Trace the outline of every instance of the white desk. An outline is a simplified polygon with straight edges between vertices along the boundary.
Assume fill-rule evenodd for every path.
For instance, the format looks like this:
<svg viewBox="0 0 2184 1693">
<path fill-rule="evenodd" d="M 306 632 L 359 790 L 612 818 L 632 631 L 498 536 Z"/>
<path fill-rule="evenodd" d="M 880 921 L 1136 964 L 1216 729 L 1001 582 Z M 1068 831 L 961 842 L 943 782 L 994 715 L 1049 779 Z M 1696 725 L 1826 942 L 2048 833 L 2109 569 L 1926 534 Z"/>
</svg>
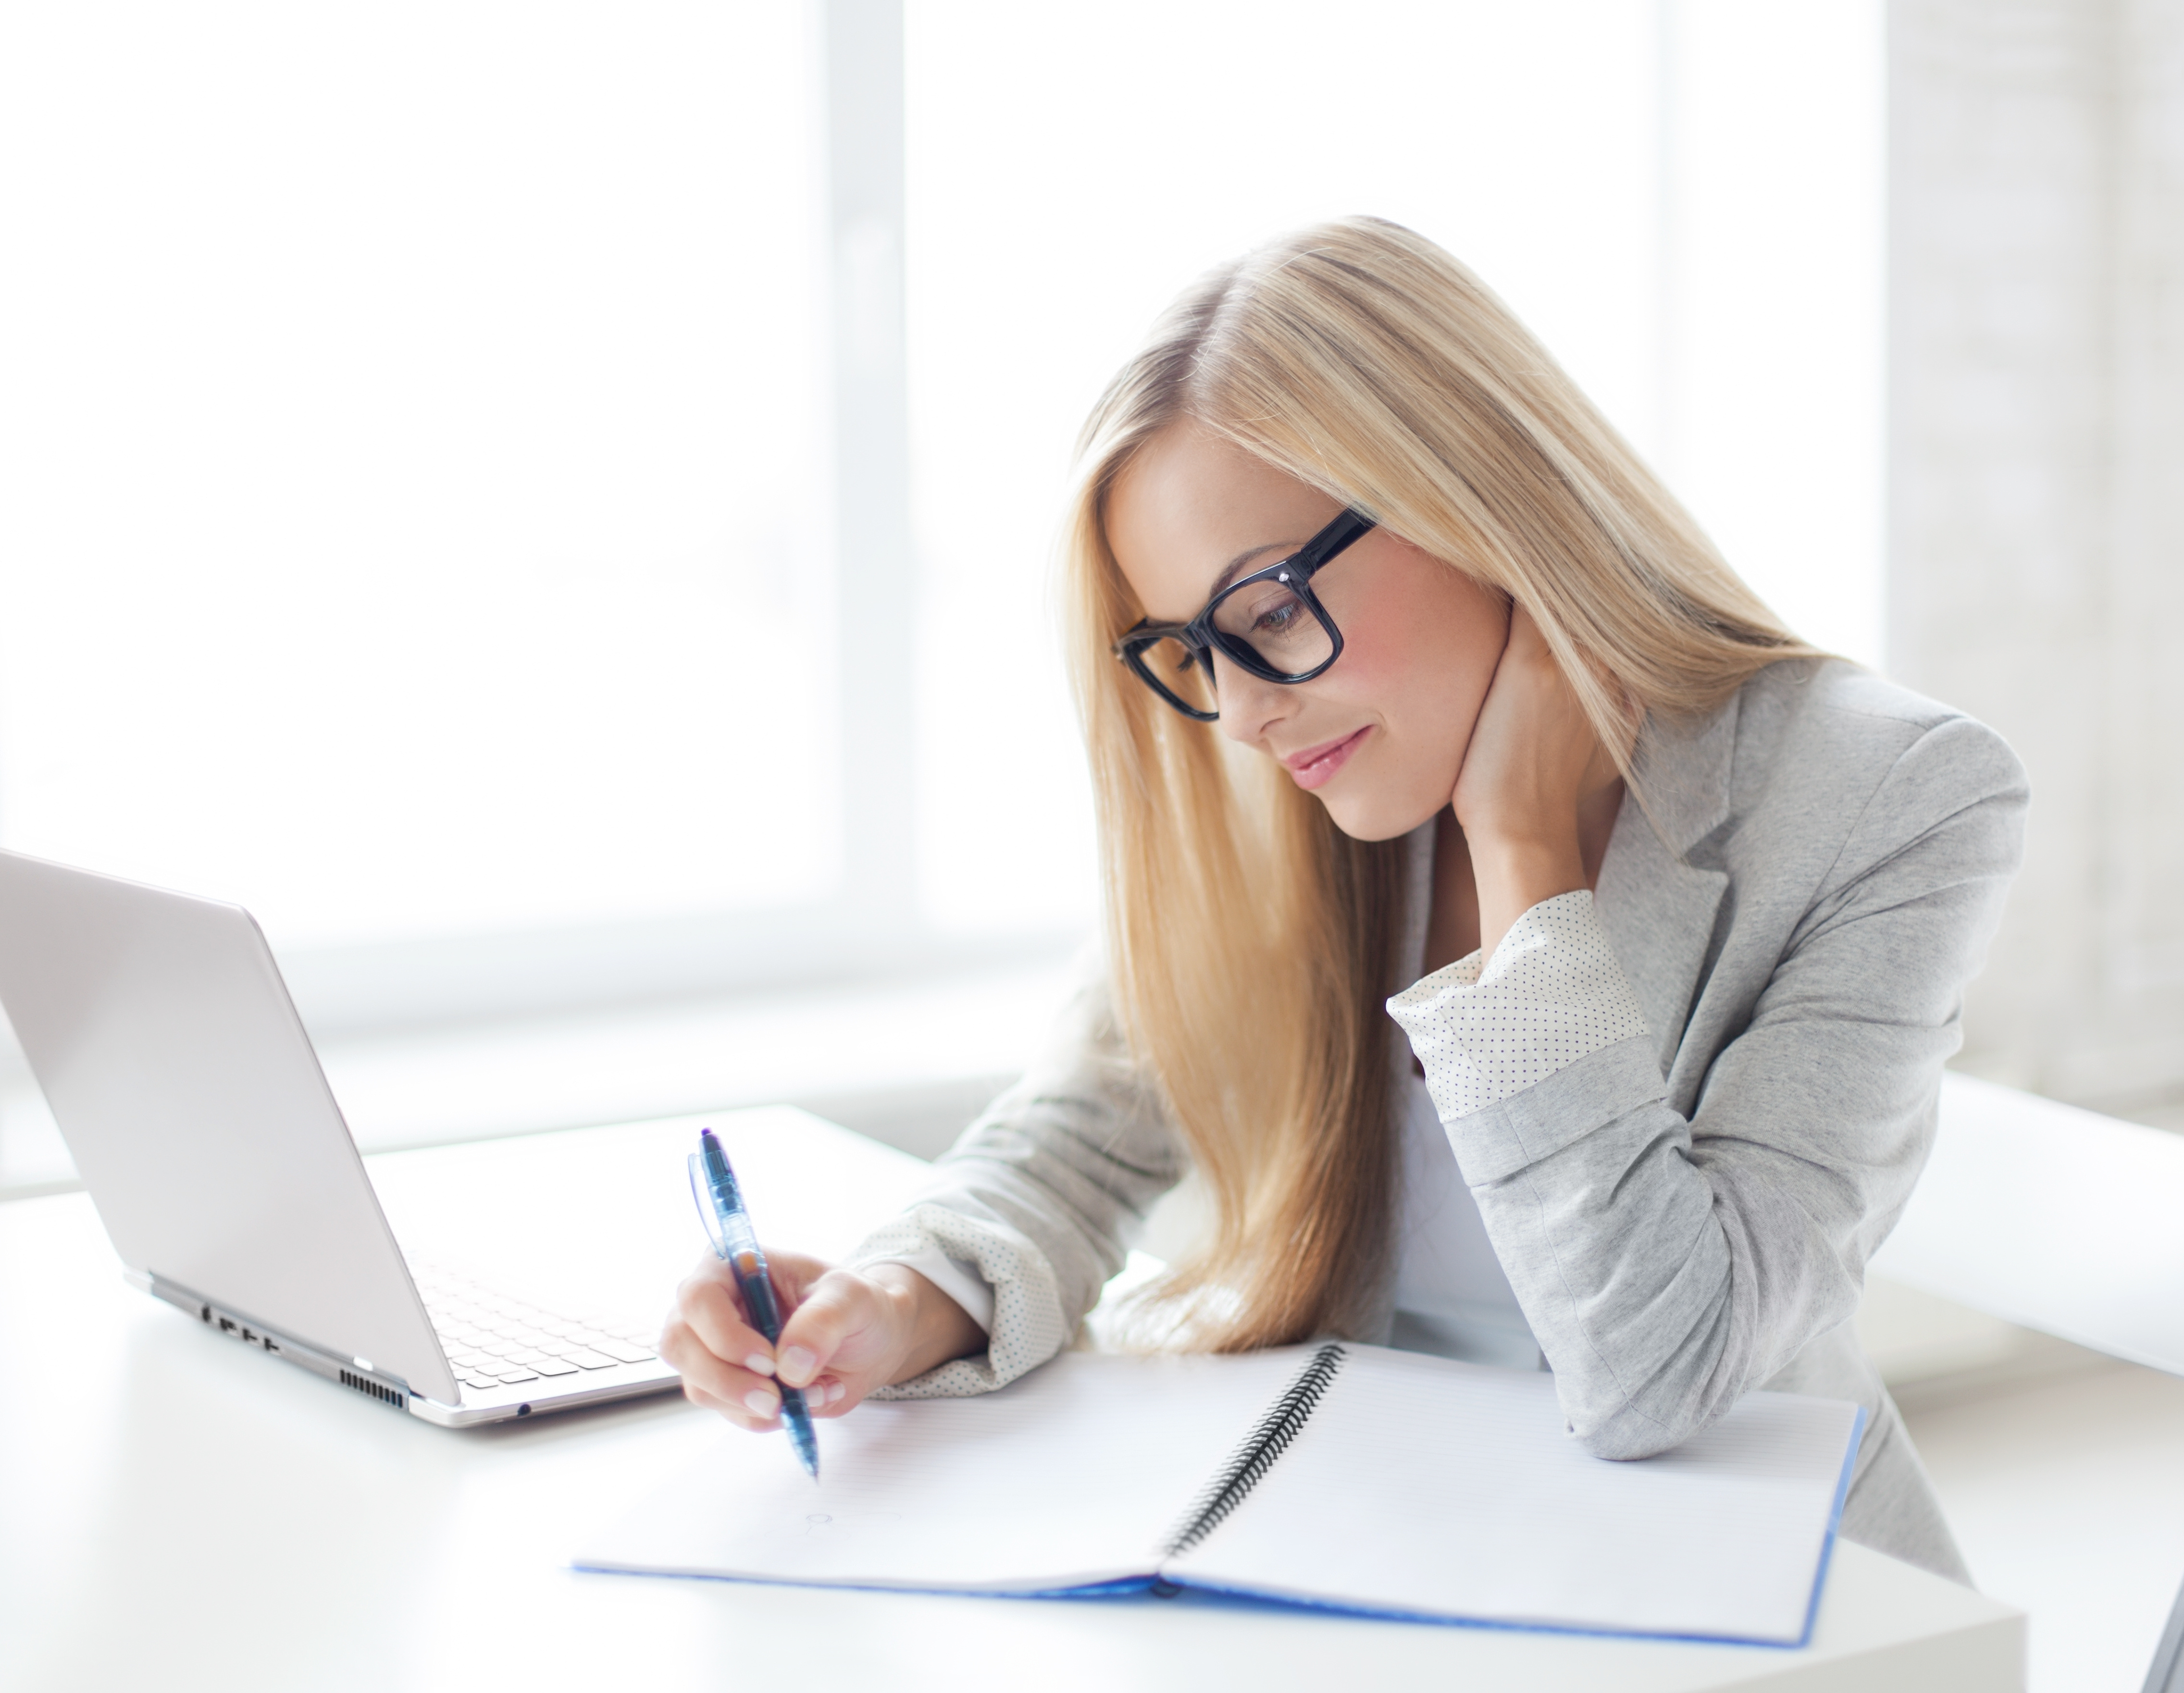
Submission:
<svg viewBox="0 0 2184 1693">
<path fill-rule="evenodd" d="M 2184 1373 L 2184 1136 L 2132 1123 L 1953 1072 L 1943 1077 L 1936 1144 L 1902 1219 L 1869 1267 L 1874 1273 L 2021 1325 L 2175 1375 Z"/>
<path fill-rule="evenodd" d="M 573 1574 L 563 1562 L 586 1527 L 722 1435 L 716 1422 L 672 1397 L 467 1434 L 441 1430 L 226 1340 L 126 1287 L 86 1196 L 75 1194 L 0 1206 L 0 1685 L 29 1690 L 597 1689 L 1100 1687 L 1142 1689 L 1389 1687 L 1661 1692 L 1735 1688 L 1933 1693 L 2022 1688 L 2024 1618 L 2008 1608 L 1854 1545 L 1839 1545 L 1814 1646 L 1799 1653 L 1382 1623 L 1199 1601 L 1016 1601 L 881 1595 Z M 461 1213 L 494 1217 L 511 1258 L 543 1242 L 586 1241 L 587 1252 L 532 1253 L 531 1273 L 604 1286 L 655 1309 L 701 1244 L 681 1169 L 696 1119 L 387 1156 L 372 1165 L 398 1228 L 423 1231 Z M 796 1112 L 768 1110 L 716 1117 L 770 1239 L 836 1251 L 918 1178 L 917 1161 Z"/>
</svg>

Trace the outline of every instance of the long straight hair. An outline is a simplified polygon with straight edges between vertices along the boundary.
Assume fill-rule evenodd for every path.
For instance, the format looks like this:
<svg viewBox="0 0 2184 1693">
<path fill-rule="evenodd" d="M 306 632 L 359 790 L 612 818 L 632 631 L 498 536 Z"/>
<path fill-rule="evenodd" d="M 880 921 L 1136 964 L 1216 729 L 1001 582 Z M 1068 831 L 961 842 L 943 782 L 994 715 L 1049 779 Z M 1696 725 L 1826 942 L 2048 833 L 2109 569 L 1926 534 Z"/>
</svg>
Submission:
<svg viewBox="0 0 2184 1693">
<path fill-rule="evenodd" d="M 1090 758 L 1106 894 L 1104 920 L 1116 1010 L 1134 1057 L 1153 1077 L 1216 1206 L 1212 1239 L 1150 1290 L 1163 1332 L 1176 1344 L 1229 1351 L 1360 1330 L 1379 1301 L 1393 1231 L 1392 1027 L 1383 1002 L 1396 989 L 1402 882 L 1400 843 L 1352 840 L 1268 760 L 1170 710 L 1112 656 L 1112 643 L 1145 615 L 1117 567 L 1106 533 L 1106 503 L 1118 476 L 1156 436 L 1187 420 L 1323 493 L 1528 610 L 1642 804 L 1630 728 L 1645 712 L 1688 719 L 1716 708 L 1758 668 L 1810 653 L 1725 565 L 1698 526 L 1507 308 L 1452 257 L 1407 229 L 1354 218 L 1307 229 L 1214 271 L 1183 294 L 1109 387 L 1085 425 L 1065 548 L 1065 612 L 1072 676 Z"/>
</svg>

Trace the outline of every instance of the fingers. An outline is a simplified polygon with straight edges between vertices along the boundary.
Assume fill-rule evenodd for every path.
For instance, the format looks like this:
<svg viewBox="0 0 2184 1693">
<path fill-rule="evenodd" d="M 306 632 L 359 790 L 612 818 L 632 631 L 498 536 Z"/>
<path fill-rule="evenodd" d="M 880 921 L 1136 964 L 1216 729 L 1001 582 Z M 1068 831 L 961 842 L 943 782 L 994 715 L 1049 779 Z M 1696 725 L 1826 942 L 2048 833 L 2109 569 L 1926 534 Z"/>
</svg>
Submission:
<svg viewBox="0 0 2184 1693">
<path fill-rule="evenodd" d="M 753 1432 L 766 1432 L 778 1428 L 782 1397 L 777 1382 L 717 1358 L 699 1345 L 687 1326 L 671 1323 L 661 1339 L 660 1355 L 682 1375 L 684 1395 L 693 1403 L 714 1411 L 739 1428 Z M 814 1415 L 835 1415 L 850 1407 L 850 1390 L 840 1380 L 824 1375 L 802 1389 L 807 1407 Z"/>
<path fill-rule="evenodd" d="M 820 1279 L 783 1326 L 777 1354 L 778 1379 L 789 1385 L 802 1388 L 821 1378 L 848 1339 L 869 1326 L 872 1317 L 866 1285 L 859 1277 L 838 1276 Z"/>
<path fill-rule="evenodd" d="M 1574 705 L 1574 694 L 1546 638 L 1533 616 L 1520 604 L 1512 602 L 1502 651 L 1498 660 L 1490 692 L 1498 688 L 1506 694 L 1522 693 L 1524 705 L 1535 713 L 1546 698 L 1566 695 Z"/>
<path fill-rule="evenodd" d="M 802 1389 L 807 1409 L 815 1416 L 838 1416 L 852 1407 L 851 1389 L 842 1380 L 828 1374 Z"/>
<path fill-rule="evenodd" d="M 765 1376 L 773 1373 L 774 1347 L 747 1321 L 740 1297 L 726 1265 L 720 1265 L 717 1273 L 706 1267 L 684 1282 L 679 1289 L 676 1314 L 716 1357 L 741 1364 Z"/>
<path fill-rule="evenodd" d="M 682 1376 L 685 1397 L 747 1430 L 762 1432 L 779 1428 L 782 1370 L 773 1346 L 749 1322 L 731 1270 L 717 1259 L 709 1258 L 678 1289 L 677 1302 L 660 1337 L 659 1354 Z M 814 1414 L 838 1414 L 854 1402 L 850 1388 L 824 1369 L 824 1360 L 811 1345 L 817 1335 L 831 1356 L 838 1326 L 829 1318 L 814 1324 L 797 1353 L 798 1375 L 789 1384 L 804 1390 L 806 1406 Z M 784 1253 L 788 1273 L 774 1278 L 786 1306 L 827 1271 L 822 1261 Z"/>
<path fill-rule="evenodd" d="M 660 1339 L 659 1354 L 682 1376 L 685 1395 L 693 1401 L 716 1410 L 741 1427 L 755 1429 L 772 1427 L 779 1408 L 779 1389 L 767 1376 L 716 1356 L 688 1323 L 671 1317 Z"/>
</svg>

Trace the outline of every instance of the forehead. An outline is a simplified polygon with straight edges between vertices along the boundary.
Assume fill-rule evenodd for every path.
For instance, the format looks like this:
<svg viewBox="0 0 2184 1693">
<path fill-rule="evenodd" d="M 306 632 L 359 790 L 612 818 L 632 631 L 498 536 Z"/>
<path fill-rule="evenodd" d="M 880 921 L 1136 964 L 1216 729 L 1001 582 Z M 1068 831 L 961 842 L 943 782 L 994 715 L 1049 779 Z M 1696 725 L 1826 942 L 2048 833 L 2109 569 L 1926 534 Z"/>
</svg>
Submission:
<svg viewBox="0 0 2184 1693">
<path fill-rule="evenodd" d="M 1185 621 L 1202 607 L 1222 574 L 1244 554 L 1264 555 L 1245 560 L 1245 567 L 1273 561 L 1282 549 L 1295 549 L 1336 514 L 1338 502 L 1196 425 L 1185 422 L 1171 426 L 1148 443 L 1117 479 L 1106 504 L 1107 541 L 1128 582 L 1148 615 L 1160 621 Z"/>
</svg>

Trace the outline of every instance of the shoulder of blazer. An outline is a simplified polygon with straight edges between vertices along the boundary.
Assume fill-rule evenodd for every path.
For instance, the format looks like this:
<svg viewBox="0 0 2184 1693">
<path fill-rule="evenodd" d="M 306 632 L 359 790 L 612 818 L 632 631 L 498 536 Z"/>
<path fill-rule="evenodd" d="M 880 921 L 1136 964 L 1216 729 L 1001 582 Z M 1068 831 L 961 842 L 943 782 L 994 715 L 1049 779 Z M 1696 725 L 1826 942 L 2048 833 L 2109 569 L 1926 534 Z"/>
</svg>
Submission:
<svg viewBox="0 0 2184 1693">
<path fill-rule="evenodd" d="M 1963 713 L 1839 660 L 1777 665 L 1753 677 L 1741 692 L 1726 816 L 1744 850 L 1724 843 L 1729 860 L 1821 855 L 1839 875 L 1878 860 L 1958 813 L 1987 801 L 1998 801 L 1997 824 L 2009 829 L 2025 798 L 2023 769 L 2000 735 Z"/>
</svg>

